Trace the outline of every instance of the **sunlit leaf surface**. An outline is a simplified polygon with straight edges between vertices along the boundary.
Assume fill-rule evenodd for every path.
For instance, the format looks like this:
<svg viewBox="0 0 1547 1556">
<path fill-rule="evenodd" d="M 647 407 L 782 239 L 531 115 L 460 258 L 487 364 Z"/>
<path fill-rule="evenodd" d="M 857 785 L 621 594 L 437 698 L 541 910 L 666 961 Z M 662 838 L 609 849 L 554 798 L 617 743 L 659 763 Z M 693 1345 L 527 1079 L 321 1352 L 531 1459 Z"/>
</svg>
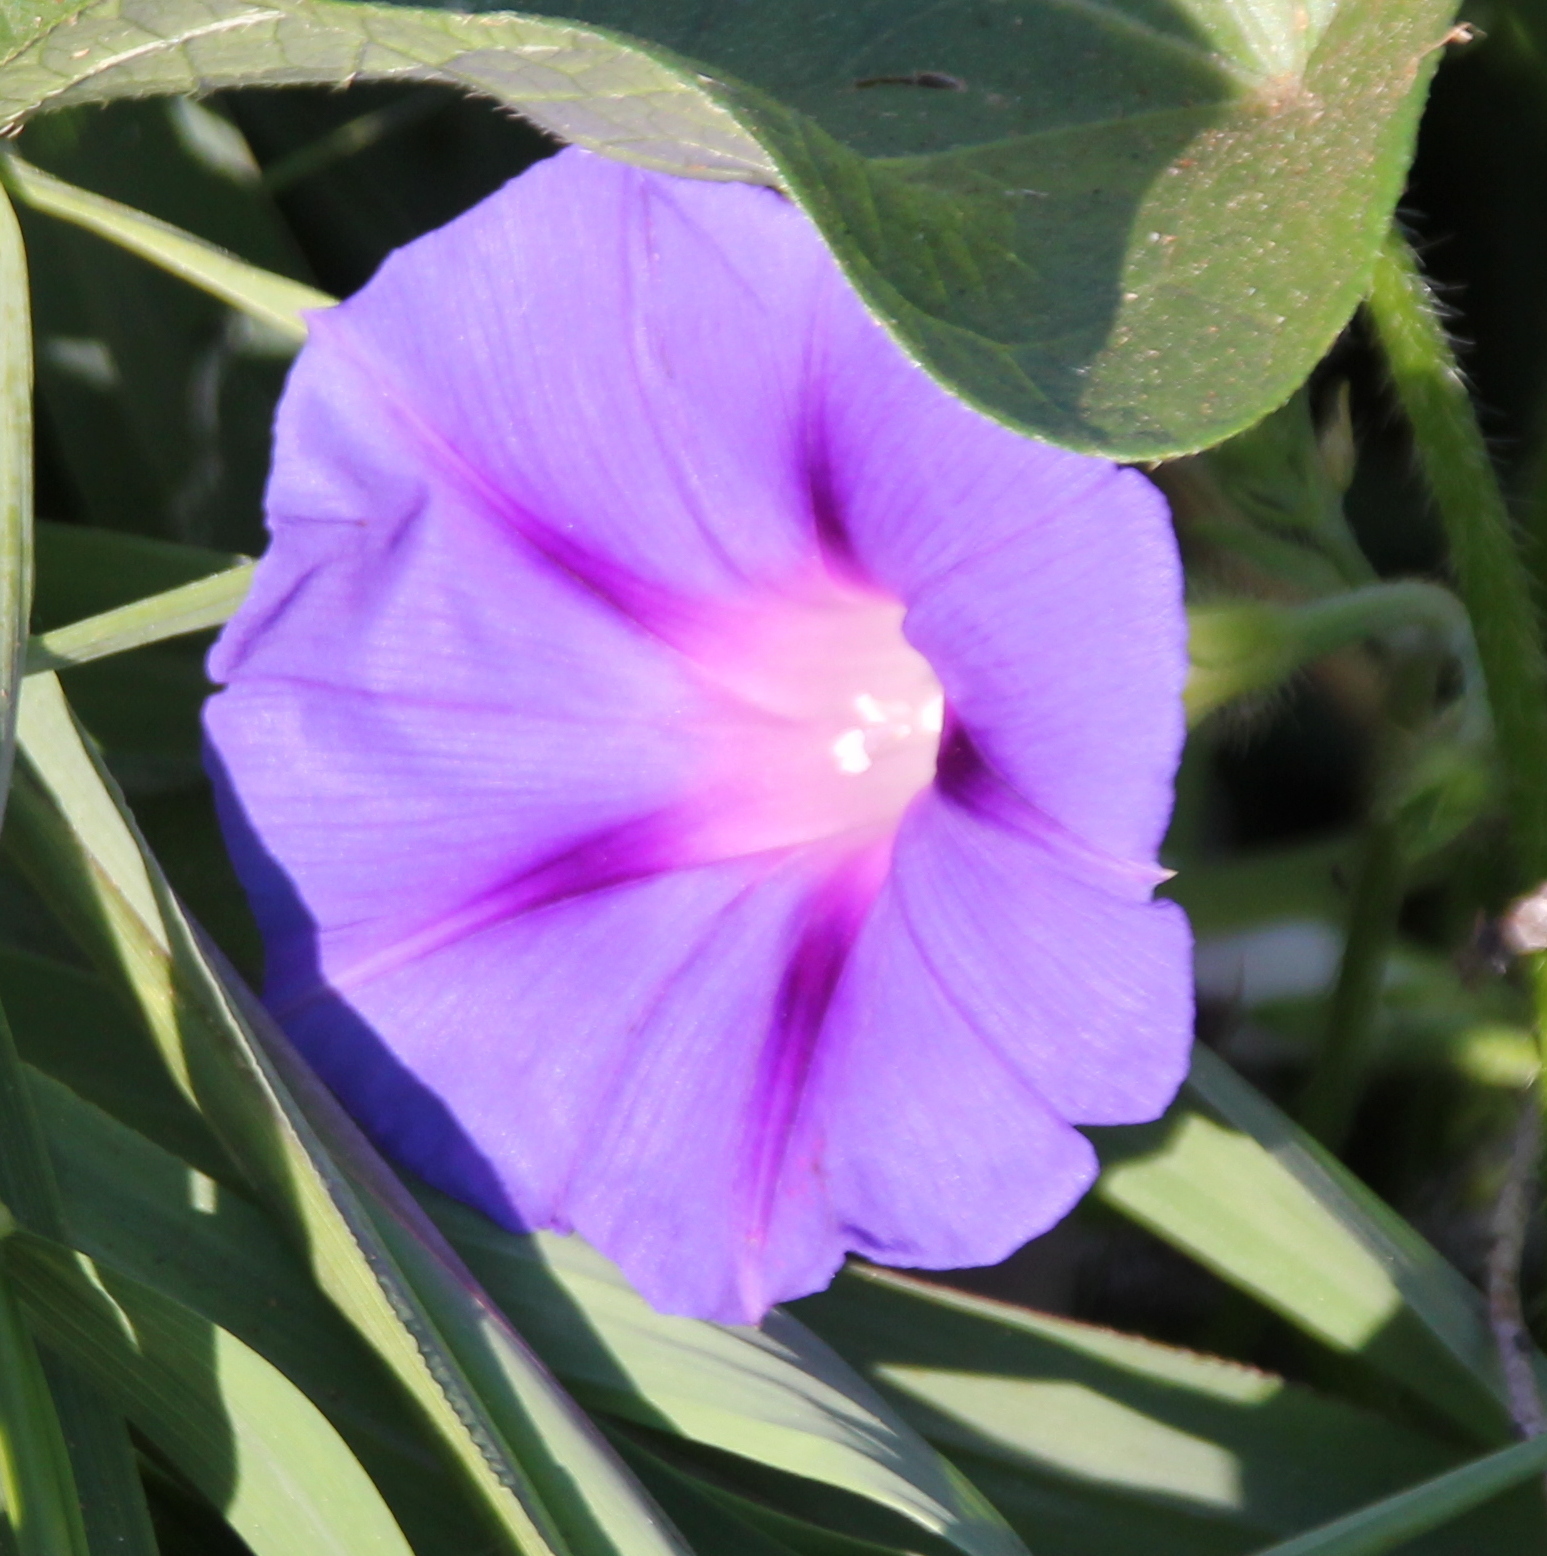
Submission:
<svg viewBox="0 0 1547 1556">
<path fill-rule="evenodd" d="M 1355 1355 L 1421 1396 L 1483 1442 L 1498 1442 L 1509 1434 L 1496 1355 L 1479 1294 L 1417 1234 L 1201 1044 L 1187 1091 L 1162 1122 L 1138 1129 L 1097 1131 L 1106 1169 L 1096 1191 L 1108 1202 L 1194 1257 L 1336 1351 Z"/>
<path fill-rule="evenodd" d="M 99 1269 L 82 1256 L 30 1234 L 18 1234 L 7 1256 L 29 1316 L 45 1337 L 89 1375 L 225 1515 L 258 1556 L 291 1556 L 300 1549 L 323 1556 L 410 1556 L 410 1548 L 369 1479 L 320 1412 L 276 1371 L 240 1341 L 148 1289 Z"/>
</svg>

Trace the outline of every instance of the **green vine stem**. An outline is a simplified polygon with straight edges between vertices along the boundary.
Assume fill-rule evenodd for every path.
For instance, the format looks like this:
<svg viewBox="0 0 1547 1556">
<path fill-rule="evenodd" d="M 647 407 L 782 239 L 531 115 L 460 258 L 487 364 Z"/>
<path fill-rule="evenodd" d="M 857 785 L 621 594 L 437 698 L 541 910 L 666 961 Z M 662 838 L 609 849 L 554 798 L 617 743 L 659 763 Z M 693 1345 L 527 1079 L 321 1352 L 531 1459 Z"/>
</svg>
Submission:
<svg viewBox="0 0 1547 1556">
<path fill-rule="evenodd" d="M 1383 986 L 1408 880 L 1409 858 L 1399 797 L 1414 772 L 1413 734 L 1431 721 L 1442 646 L 1462 666 L 1464 689 L 1459 710 L 1463 716 L 1451 735 L 1480 745 L 1490 725 L 1471 635 L 1464 622 L 1436 642 L 1414 645 L 1390 667 L 1384 695 L 1380 735 L 1376 743 L 1374 812 L 1367 828 L 1349 905 L 1347 933 L 1329 1006 L 1324 1041 L 1301 1100 L 1300 1122 L 1330 1150 L 1341 1153 L 1351 1129 L 1377 1038 Z M 1455 613 L 1464 615 L 1453 594 L 1437 589 Z"/>
<path fill-rule="evenodd" d="M 1504 1180 L 1494 1208 L 1486 1272 L 1489 1321 L 1498 1351 L 1511 1413 L 1523 1437 L 1540 1435 L 1545 1425 L 1532 1362 L 1532 1342 L 1520 1290 L 1520 1274 L 1525 1245 L 1535 1205 L 1541 1128 L 1540 1103 L 1533 1090 L 1525 1094 L 1511 1143 Z"/>
<path fill-rule="evenodd" d="M 1350 645 L 1395 634 L 1417 632 L 1431 638 L 1451 656 L 1461 673 L 1462 736 L 1475 741 L 1485 737 L 1489 723 L 1485 686 L 1470 622 L 1465 609 L 1450 590 L 1416 579 L 1376 583 L 1295 605 L 1245 598 L 1189 607 L 1189 647 L 1191 669 L 1184 696 L 1190 727 L 1235 698 L 1270 689 L 1309 663 Z"/>
<path fill-rule="evenodd" d="M 1387 819 L 1373 822 L 1365 838 L 1349 906 L 1348 930 L 1332 995 L 1322 1049 L 1298 1109 L 1301 1125 L 1333 1152 L 1340 1152 L 1346 1141 L 1360 1097 L 1375 1038 L 1383 982 L 1396 931 L 1406 878 L 1396 825 Z"/>
<path fill-rule="evenodd" d="M 1405 238 L 1393 229 L 1378 257 L 1367 303 L 1396 393 L 1411 425 L 1418 457 L 1445 529 L 1459 592 L 1470 616 L 1490 703 L 1522 882 L 1534 891 L 1547 879 L 1547 665 L 1532 593 L 1532 584 L 1475 411 L 1425 279 Z M 1523 958 L 1534 1000 L 1538 1054 L 1547 1058 L 1547 951 L 1533 949 Z M 1541 1413 L 1516 1402 L 1514 1413 L 1523 1436 L 1541 1430 Z M 1511 1269 L 1493 1272 L 1495 1285 L 1512 1286 L 1518 1303 L 1518 1261 Z M 1535 1170 L 1535 1150 L 1530 1161 L 1516 1164 L 1517 1175 L 1527 1180 Z M 1547 1088 L 1537 1085 L 1538 1099 L 1547 1098 Z M 1510 1357 L 1500 1358 L 1507 1376 Z M 1496 1307 L 1502 1291 L 1491 1293 Z"/>
<path fill-rule="evenodd" d="M 1445 529 L 1460 595 L 1470 615 L 1489 698 L 1524 884 L 1533 886 L 1547 878 L 1547 669 L 1526 569 L 1475 413 L 1429 290 L 1406 239 L 1393 231 L 1378 257 L 1368 304 L 1394 388 L 1411 425 L 1418 456 Z"/>
</svg>

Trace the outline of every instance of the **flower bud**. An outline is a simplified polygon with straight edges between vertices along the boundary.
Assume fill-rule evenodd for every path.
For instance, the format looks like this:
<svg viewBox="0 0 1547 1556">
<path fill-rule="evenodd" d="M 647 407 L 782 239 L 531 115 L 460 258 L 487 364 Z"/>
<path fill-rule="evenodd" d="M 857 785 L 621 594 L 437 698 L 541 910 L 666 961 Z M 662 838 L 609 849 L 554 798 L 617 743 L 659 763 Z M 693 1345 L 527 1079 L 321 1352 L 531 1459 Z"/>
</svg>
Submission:
<svg viewBox="0 0 1547 1556">
<path fill-rule="evenodd" d="M 1194 725 L 1224 704 L 1251 693 L 1269 690 L 1293 672 L 1303 660 L 1298 651 L 1293 610 L 1263 602 L 1245 600 L 1193 607 L 1188 611 L 1190 669 L 1183 696 L 1189 724 Z"/>
</svg>

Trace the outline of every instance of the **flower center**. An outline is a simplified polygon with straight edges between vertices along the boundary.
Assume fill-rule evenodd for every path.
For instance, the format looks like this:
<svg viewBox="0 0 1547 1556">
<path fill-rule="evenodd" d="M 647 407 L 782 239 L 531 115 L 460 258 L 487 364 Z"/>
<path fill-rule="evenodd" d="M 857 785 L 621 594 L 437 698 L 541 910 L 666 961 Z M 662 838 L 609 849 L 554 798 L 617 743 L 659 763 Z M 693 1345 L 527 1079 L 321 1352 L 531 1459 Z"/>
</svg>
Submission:
<svg viewBox="0 0 1547 1556">
<path fill-rule="evenodd" d="M 891 599 L 824 580 L 812 588 L 731 613 L 687 650 L 711 698 L 705 745 L 707 809 L 700 840 L 710 854 L 720 857 L 847 835 L 860 847 L 891 834 L 910 801 L 933 780 L 943 722 L 944 692 L 928 662 L 902 635 L 903 607 Z"/>
</svg>

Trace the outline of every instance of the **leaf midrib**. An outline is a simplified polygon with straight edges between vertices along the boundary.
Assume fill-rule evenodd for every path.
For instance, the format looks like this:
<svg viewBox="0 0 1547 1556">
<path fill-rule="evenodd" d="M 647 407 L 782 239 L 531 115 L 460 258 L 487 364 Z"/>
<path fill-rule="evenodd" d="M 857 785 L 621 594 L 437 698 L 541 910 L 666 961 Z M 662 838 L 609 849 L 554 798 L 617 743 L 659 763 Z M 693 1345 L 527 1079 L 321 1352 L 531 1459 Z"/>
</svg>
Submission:
<svg viewBox="0 0 1547 1556">
<path fill-rule="evenodd" d="M 983 141 L 938 152 L 892 157 L 865 157 L 865 162 L 872 168 L 907 176 L 913 176 L 954 160 L 962 161 L 996 153 L 1009 153 L 1027 145 L 1124 126 L 1158 125 L 1170 120 L 1228 112 L 1234 100 L 1224 98 L 1214 103 L 1180 105 L 1097 119 L 1082 120 L 991 141 Z"/>
</svg>

